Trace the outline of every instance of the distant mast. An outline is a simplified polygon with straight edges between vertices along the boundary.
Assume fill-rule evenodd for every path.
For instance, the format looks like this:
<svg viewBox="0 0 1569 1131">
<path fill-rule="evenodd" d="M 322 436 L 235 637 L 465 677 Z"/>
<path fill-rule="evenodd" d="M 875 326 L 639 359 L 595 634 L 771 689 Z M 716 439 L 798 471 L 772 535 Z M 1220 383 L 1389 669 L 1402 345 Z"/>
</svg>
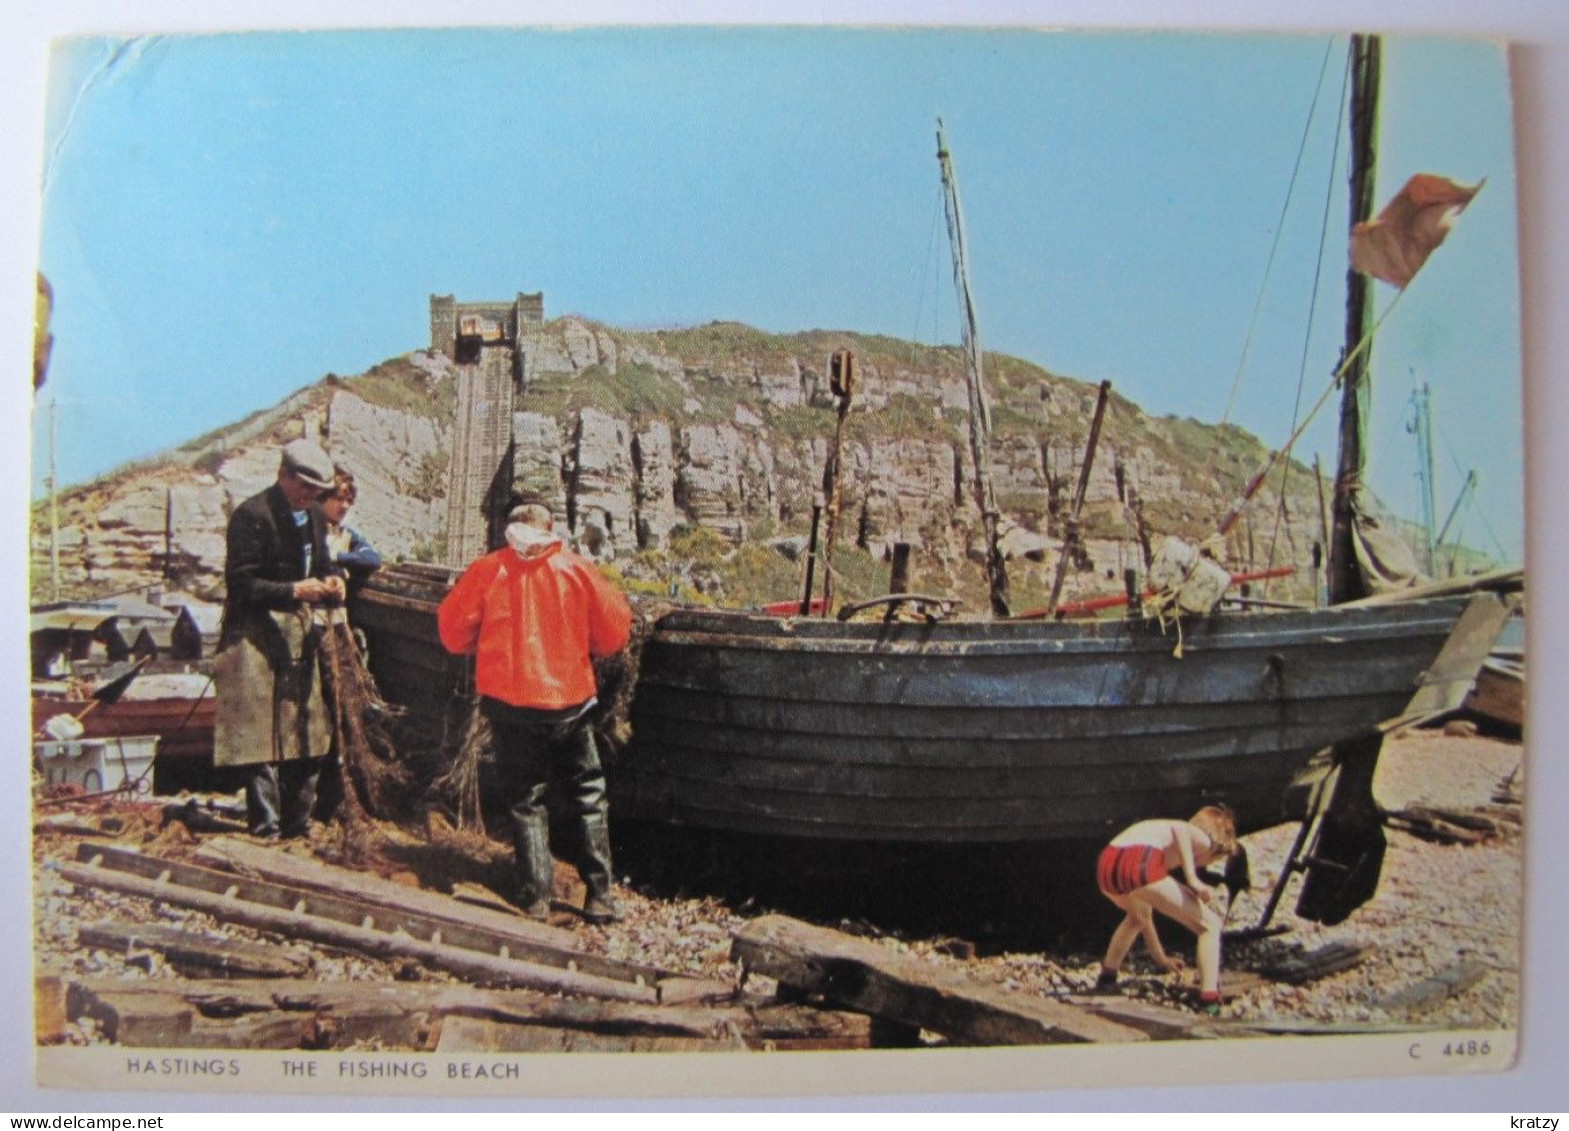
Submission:
<svg viewBox="0 0 1569 1131">
<path fill-rule="evenodd" d="M 982 352 L 970 287 L 962 214 L 957 185 L 943 124 L 939 117 L 937 129 L 938 157 L 941 170 L 946 216 L 952 251 L 954 277 L 961 304 L 961 330 L 965 352 L 972 461 L 975 467 L 974 496 L 981 513 L 986 544 L 986 563 L 992 613 L 1000 618 L 1010 616 L 1008 580 L 998 541 L 998 512 L 992 483 L 988 443 L 991 419 L 984 386 Z"/>
<path fill-rule="evenodd" d="M 1327 566 L 1328 599 L 1331 606 L 1368 595 L 1357 563 L 1355 533 L 1363 485 L 1365 420 L 1371 404 L 1370 345 L 1358 351 L 1342 377 L 1342 396 L 1339 426 L 1339 461 L 1332 507 L 1333 519 Z M 1351 136 L 1350 227 L 1370 219 L 1374 199 L 1381 44 L 1378 36 L 1354 35 L 1351 41 L 1352 88 L 1350 118 Z M 1357 350 L 1372 320 L 1372 280 L 1348 266 L 1346 340 L 1342 361 Z"/>
</svg>

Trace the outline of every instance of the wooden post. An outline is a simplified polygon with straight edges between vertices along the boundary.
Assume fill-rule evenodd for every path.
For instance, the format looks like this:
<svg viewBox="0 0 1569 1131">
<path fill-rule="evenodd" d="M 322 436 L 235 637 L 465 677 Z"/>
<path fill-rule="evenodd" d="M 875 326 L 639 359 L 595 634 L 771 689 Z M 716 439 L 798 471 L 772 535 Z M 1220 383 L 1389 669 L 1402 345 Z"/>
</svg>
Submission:
<svg viewBox="0 0 1569 1131">
<path fill-rule="evenodd" d="M 833 599 L 833 559 L 841 500 L 841 457 L 846 420 L 854 392 L 855 372 L 855 357 L 850 350 L 835 351 L 830 360 L 830 388 L 839 399 L 838 416 L 834 438 L 825 469 L 824 494 L 827 501 L 827 522 L 824 543 L 823 590 L 823 616 L 831 615 Z"/>
<path fill-rule="evenodd" d="M 1077 540 L 1077 523 L 1087 490 L 1101 428 L 1111 389 L 1111 382 L 1105 379 L 1100 386 L 1096 408 L 1092 418 L 1078 484 L 1069 519 L 1069 537 L 1064 539 L 1063 550 L 1059 558 L 1048 605 L 1051 615 L 1055 615 L 1065 578 L 1070 542 Z"/>
<path fill-rule="evenodd" d="M 945 213 L 950 236 L 955 282 L 961 305 L 961 332 L 965 349 L 971 455 L 974 466 L 974 497 L 981 515 L 986 546 L 986 562 L 993 616 L 1010 616 L 1008 578 L 999 545 L 998 524 L 999 515 L 991 478 L 989 449 L 990 413 L 984 384 L 983 353 L 970 285 L 963 217 L 957 182 L 943 124 L 939 118 L 937 136 L 939 161 L 944 192 Z"/>
<path fill-rule="evenodd" d="M 1363 342 L 1372 312 L 1372 289 L 1368 277 L 1348 267 L 1346 337 L 1339 432 L 1339 458 L 1332 506 L 1333 526 L 1328 546 L 1328 600 L 1332 606 L 1367 595 L 1356 561 L 1354 538 L 1364 462 L 1362 439 L 1364 417 L 1371 403 L 1370 344 Z M 1381 44 L 1377 36 L 1355 35 L 1351 42 L 1352 78 L 1350 227 L 1369 219 L 1374 198 Z"/>
<path fill-rule="evenodd" d="M 909 568 L 911 545 L 906 542 L 896 542 L 893 547 L 893 552 L 889 592 L 895 594 L 909 592 Z"/>
<path fill-rule="evenodd" d="M 823 509 L 822 504 L 814 501 L 813 505 L 805 568 L 804 584 L 799 612 L 803 616 L 809 615 L 815 582 L 814 574 L 818 547 L 819 527 Z"/>
</svg>

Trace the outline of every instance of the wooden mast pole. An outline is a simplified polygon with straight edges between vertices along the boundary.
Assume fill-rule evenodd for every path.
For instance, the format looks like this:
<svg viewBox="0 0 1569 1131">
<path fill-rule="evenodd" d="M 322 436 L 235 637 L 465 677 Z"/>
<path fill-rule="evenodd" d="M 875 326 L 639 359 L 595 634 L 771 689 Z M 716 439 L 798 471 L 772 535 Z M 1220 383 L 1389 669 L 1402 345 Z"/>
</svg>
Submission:
<svg viewBox="0 0 1569 1131">
<path fill-rule="evenodd" d="M 938 158 L 941 170 L 946 216 L 952 250 L 954 278 L 961 305 L 961 329 L 965 351 L 971 454 L 974 467 L 974 497 L 981 514 L 986 545 L 986 563 L 991 609 L 994 617 L 1010 616 L 1008 579 L 999 545 L 998 530 L 999 515 L 991 478 L 988 438 L 990 429 L 990 414 L 984 386 L 982 351 L 971 293 L 962 215 L 957 184 L 943 124 L 940 118 L 937 126 Z"/>
<path fill-rule="evenodd" d="M 1342 377 L 1342 394 L 1339 427 L 1339 459 L 1332 508 L 1333 519 L 1327 565 L 1328 599 L 1331 606 L 1368 595 L 1356 562 L 1354 519 L 1359 510 L 1365 456 L 1363 448 L 1363 423 L 1371 404 L 1370 343 L 1357 350 L 1372 320 L 1372 287 L 1368 277 L 1348 266 L 1346 342 L 1341 364 L 1349 363 Z M 1376 175 L 1377 124 L 1381 46 L 1378 36 L 1354 35 L 1351 41 L 1352 92 L 1351 124 L 1350 220 L 1353 227 L 1371 217 Z"/>
</svg>

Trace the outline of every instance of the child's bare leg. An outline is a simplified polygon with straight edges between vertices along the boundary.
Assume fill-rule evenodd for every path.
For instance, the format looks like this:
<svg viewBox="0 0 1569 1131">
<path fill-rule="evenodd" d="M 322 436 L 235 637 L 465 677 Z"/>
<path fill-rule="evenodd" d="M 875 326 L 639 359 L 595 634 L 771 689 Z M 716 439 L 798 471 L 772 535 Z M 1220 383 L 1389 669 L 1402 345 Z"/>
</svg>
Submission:
<svg viewBox="0 0 1569 1131">
<path fill-rule="evenodd" d="M 1210 994 L 1218 994 L 1218 984 L 1222 935 L 1221 922 L 1219 915 L 1205 907 L 1205 928 L 1198 934 L 1197 953 L 1201 991 Z"/>
<path fill-rule="evenodd" d="M 1201 991 L 1210 995 L 1218 992 L 1222 922 L 1219 912 L 1200 902 L 1192 890 L 1170 877 L 1140 889 L 1140 897 L 1155 908 L 1194 932 L 1198 939 L 1198 962 Z"/>
<path fill-rule="evenodd" d="M 1177 971 L 1183 968 L 1181 960 L 1169 956 L 1164 948 L 1151 910 L 1146 906 L 1140 919 L 1141 933 L 1151 957 L 1159 968 L 1169 971 Z"/>
<path fill-rule="evenodd" d="M 1133 909 L 1119 900 L 1119 905 L 1127 908 L 1127 913 L 1112 935 L 1102 962 L 1102 970 L 1113 974 L 1119 971 L 1128 952 L 1140 932 L 1141 926 Z"/>
</svg>

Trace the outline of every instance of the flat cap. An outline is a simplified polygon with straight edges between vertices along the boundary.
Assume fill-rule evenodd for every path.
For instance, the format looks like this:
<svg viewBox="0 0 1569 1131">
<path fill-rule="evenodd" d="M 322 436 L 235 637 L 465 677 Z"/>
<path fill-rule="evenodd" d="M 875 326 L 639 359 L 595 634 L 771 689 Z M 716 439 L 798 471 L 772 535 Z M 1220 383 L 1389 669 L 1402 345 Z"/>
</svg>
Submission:
<svg viewBox="0 0 1569 1131">
<path fill-rule="evenodd" d="M 329 455 L 317 444 L 307 439 L 298 439 L 284 446 L 282 450 L 282 468 L 309 485 L 322 490 L 331 490 L 334 486 L 334 467 Z"/>
</svg>

